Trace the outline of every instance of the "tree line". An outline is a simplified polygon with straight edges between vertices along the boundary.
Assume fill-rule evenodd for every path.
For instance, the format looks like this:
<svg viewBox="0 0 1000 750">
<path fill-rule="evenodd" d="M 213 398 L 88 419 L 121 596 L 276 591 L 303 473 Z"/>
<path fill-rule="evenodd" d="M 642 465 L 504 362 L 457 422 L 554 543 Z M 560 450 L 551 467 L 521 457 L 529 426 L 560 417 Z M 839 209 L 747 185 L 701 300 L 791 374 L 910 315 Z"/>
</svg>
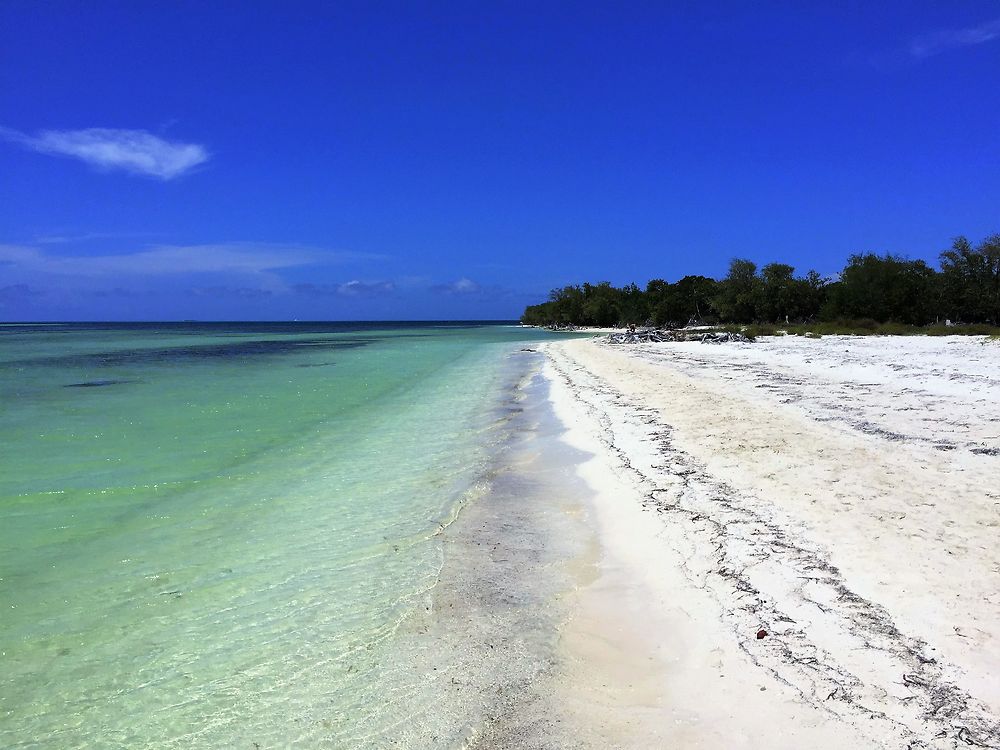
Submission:
<svg viewBox="0 0 1000 750">
<path fill-rule="evenodd" d="M 750 259 L 732 259 L 727 276 L 720 280 L 692 274 L 672 283 L 655 278 L 642 289 L 633 283 L 618 289 L 607 282 L 567 286 L 551 292 L 547 301 L 526 307 L 521 322 L 536 325 L 584 325 L 605 326 L 650 324 L 677 327 L 693 322 L 738 324 L 860 320 L 921 326 L 949 320 L 955 323 L 1000 325 L 1000 233 L 987 237 L 975 246 L 965 237 L 956 237 L 950 249 L 941 253 L 937 270 L 922 260 L 870 253 L 852 255 L 835 279 L 824 279 L 815 270 L 798 277 L 793 266 L 774 262 L 759 268 Z"/>
</svg>

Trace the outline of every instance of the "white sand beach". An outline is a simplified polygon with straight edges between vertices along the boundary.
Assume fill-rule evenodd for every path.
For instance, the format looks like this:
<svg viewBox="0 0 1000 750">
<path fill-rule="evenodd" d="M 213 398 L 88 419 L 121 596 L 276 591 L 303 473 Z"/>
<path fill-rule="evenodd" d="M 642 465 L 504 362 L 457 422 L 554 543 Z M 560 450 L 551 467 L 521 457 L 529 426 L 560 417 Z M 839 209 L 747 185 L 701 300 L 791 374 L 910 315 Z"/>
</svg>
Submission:
<svg viewBox="0 0 1000 750">
<path fill-rule="evenodd" d="M 748 344 L 671 343 L 614 347 L 584 339 L 544 345 L 552 402 L 567 431 L 562 439 L 591 455 L 577 470 L 596 492 L 587 512 L 599 539 L 594 575 L 571 595 L 574 614 L 563 629 L 564 674 L 555 683 L 581 732 L 612 747 L 737 748 L 908 748 L 1000 747 L 1000 344 L 980 338 L 775 337 Z"/>
</svg>

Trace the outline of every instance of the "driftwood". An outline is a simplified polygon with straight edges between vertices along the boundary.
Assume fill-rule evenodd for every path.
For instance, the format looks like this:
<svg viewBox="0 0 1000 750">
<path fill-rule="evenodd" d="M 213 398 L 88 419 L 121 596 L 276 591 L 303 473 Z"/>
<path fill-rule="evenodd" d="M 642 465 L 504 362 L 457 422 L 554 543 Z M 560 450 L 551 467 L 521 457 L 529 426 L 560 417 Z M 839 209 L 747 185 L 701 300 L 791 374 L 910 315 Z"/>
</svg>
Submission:
<svg viewBox="0 0 1000 750">
<path fill-rule="evenodd" d="M 710 332 L 703 335 L 700 340 L 703 343 L 725 343 L 729 342 L 752 343 L 752 339 L 741 333 L 729 332 Z"/>
<path fill-rule="evenodd" d="M 732 342 L 751 343 L 751 339 L 740 333 L 724 331 L 713 331 L 699 330 L 642 328 L 628 331 L 609 333 L 605 340 L 611 344 L 657 343 L 666 342 L 699 341 L 703 343 L 721 343 Z"/>
</svg>

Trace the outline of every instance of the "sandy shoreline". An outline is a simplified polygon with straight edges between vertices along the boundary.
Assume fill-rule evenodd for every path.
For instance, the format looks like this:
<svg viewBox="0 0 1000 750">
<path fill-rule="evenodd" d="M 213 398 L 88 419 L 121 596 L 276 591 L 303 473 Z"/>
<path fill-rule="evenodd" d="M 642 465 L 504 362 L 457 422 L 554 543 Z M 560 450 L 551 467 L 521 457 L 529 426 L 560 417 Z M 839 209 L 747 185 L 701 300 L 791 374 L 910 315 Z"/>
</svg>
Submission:
<svg viewBox="0 0 1000 750">
<path fill-rule="evenodd" d="M 573 615 L 563 627 L 561 666 L 552 683 L 563 707 L 586 734 L 610 747 L 1000 747 L 1000 456 L 1000 347 L 966 339 L 767 339 L 753 346 L 676 344 L 613 348 L 585 339 L 545 345 L 552 405 L 567 430 L 562 439 L 591 457 L 576 468 L 594 492 L 586 511 L 600 541 L 595 579 L 569 596 Z"/>
</svg>

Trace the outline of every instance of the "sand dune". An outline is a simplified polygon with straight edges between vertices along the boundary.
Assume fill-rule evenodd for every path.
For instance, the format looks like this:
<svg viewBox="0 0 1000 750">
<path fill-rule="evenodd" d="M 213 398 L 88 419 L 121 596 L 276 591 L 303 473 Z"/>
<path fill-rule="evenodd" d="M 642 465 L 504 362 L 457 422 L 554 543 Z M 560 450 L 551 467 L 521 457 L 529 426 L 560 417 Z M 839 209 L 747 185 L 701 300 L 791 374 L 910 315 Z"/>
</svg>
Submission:
<svg viewBox="0 0 1000 750">
<path fill-rule="evenodd" d="M 602 539 L 601 578 L 579 593 L 579 616 L 567 626 L 568 658 L 585 681 L 597 641 L 610 661 L 646 655 L 648 677 L 637 701 L 635 684 L 604 687 L 607 709 L 632 718 L 625 746 L 736 747 L 1000 747 L 1000 345 L 974 338 L 785 338 L 744 345 L 666 344 L 616 348 L 581 340 L 546 345 L 556 411 L 569 429 L 566 439 L 594 455 L 580 470 L 598 493 L 592 513 Z"/>
</svg>

